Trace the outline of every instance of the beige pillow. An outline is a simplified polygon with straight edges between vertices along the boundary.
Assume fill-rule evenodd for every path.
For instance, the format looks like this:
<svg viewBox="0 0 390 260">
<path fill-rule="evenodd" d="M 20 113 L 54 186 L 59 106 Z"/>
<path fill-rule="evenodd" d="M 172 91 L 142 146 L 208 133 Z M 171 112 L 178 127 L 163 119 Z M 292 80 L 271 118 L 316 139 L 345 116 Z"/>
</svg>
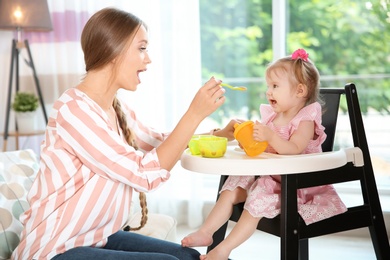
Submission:
<svg viewBox="0 0 390 260">
<path fill-rule="evenodd" d="M 145 226 L 137 231 L 130 231 L 137 233 L 148 236 L 156 238 L 173 242 L 177 242 L 176 239 L 176 228 L 177 224 L 176 220 L 172 217 L 167 215 L 154 213 L 148 213 L 148 220 Z M 138 212 L 133 214 L 129 217 L 128 221 L 125 226 L 139 227 L 142 214 Z"/>
<path fill-rule="evenodd" d="M 19 216 L 30 207 L 29 206 L 26 197 L 39 168 L 38 159 L 34 151 L 29 149 L 27 150 L 23 150 L 8 152 L 0 152 L 0 259 L 9 259 L 13 251 L 19 243 L 23 226 L 19 220 Z"/>
</svg>

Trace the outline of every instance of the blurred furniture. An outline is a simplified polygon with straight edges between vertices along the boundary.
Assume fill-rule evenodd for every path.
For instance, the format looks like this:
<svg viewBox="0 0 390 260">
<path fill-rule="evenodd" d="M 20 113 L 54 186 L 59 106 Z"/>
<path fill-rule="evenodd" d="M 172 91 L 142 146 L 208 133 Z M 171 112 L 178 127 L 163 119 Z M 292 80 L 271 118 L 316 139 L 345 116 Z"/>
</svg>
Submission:
<svg viewBox="0 0 390 260">
<path fill-rule="evenodd" d="M 12 40 L 10 69 L 8 91 L 6 108 L 5 125 L 3 136 L 3 151 L 5 151 L 7 147 L 7 141 L 9 136 L 15 136 L 16 139 L 23 134 L 18 134 L 17 125 L 16 128 L 15 133 L 9 134 L 9 125 L 11 105 L 11 99 L 13 87 L 13 79 L 15 76 L 15 89 L 17 93 L 19 90 L 19 57 L 20 51 L 24 48 L 26 48 L 28 56 L 28 60 L 25 60 L 26 63 L 32 70 L 38 96 L 46 123 L 48 121 L 43 99 L 39 82 L 32 57 L 30 47 L 27 39 L 22 42 L 21 37 L 23 31 L 48 31 L 52 30 L 52 25 L 47 0 L 11 0 L 0 0 L 0 29 L 16 31 L 17 39 Z M 38 133 L 33 132 L 27 135 L 42 134 Z"/>
<path fill-rule="evenodd" d="M 20 149 L 19 142 L 19 137 L 27 137 L 40 135 L 44 135 L 46 131 L 42 130 L 36 130 L 28 133 L 20 133 L 17 131 L 5 131 L 2 133 L 0 133 L 1 136 L 2 134 L 4 138 L 3 143 L 3 151 L 7 151 L 7 147 L 8 143 L 7 141 L 8 137 L 14 137 L 15 139 L 15 150 L 19 150 Z"/>
<path fill-rule="evenodd" d="M 0 245 L 0 259 L 9 259 L 12 253 L 19 243 L 23 225 L 19 220 L 19 216 L 30 207 L 27 199 L 27 195 L 36 176 L 39 169 L 39 159 L 32 149 L 21 150 L 5 152 L 0 152 Z M 171 216 L 160 214 L 149 213 L 146 225 L 141 230 L 133 232 L 169 241 L 176 242 L 176 220 Z M 133 210 L 132 206 L 127 222 L 124 226 L 129 225 L 133 227 L 139 226 L 141 213 Z"/>
<path fill-rule="evenodd" d="M 390 259 L 390 247 L 376 185 L 358 99 L 357 91 L 354 84 L 347 84 L 344 89 L 321 89 L 321 94 L 326 104 L 323 116 L 323 124 L 326 129 L 327 138 L 322 147 L 325 153 L 294 156 L 283 156 L 289 158 L 287 165 L 279 155 L 274 156 L 280 160 L 264 159 L 275 162 L 266 164 L 255 158 L 244 160 L 237 158 L 231 158 L 234 164 L 226 166 L 228 160 L 220 160 L 220 166 L 222 170 L 218 171 L 218 161 L 209 161 L 213 168 L 214 173 L 236 175 L 235 172 L 244 175 L 276 174 L 282 172 L 281 179 L 281 214 L 273 219 L 262 218 L 259 222 L 257 229 L 280 237 L 281 244 L 281 259 L 308 259 L 308 239 L 314 237 L 366 227 L 369 229 L 377 259 Z M 350 181 L 359 181 L 361 188 L 363 200 L 363 205 L 349 207 L 347 212 L 312 224 L 306 225 L 298 213 L 297 206 L 297 190 L 303 188 Z M 345 95 L 347 104 L 354 147 L 346 150 L 344 159 L 338 152 L 332 152 L 341 95 Z M 182 164 L 184 168 L 206 173 L 211 170 L 206 163 L 199 167 L 200 161 L 207 158 L 191 158 L 186 153 L 182 157 Z M 213 236 L 213 244 L 207 248 L 209 252 L 224 239 L 228 223 L 225 223 Z M 234 206 L 230 220 L 237 222 L 243 209 L 243 203 Z M 224 175 L 220 179 L 219 191 L 228 176 Z M 326 158 L 325 164 L 321 163 L 319 158 L 334 154 L 334 157 Z M 308 167 L 303 172 L 299 165 L 303 168 Z M 271 169 L 273 164 L 277 170 Z M 297 159 L 299 163 L 292 163 Z M 257 165 L 257 169 L 253 169 Z"/>
</svg>

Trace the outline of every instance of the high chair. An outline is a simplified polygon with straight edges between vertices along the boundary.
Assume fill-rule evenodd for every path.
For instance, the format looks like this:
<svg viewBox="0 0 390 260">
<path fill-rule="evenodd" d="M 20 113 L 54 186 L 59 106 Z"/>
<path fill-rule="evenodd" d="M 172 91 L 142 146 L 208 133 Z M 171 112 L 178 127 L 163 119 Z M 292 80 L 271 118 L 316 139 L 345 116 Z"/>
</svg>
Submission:
<svg viewBox="0 0 390 260">
<path fill-rule="evenodd" d="M 341 95 L 345 94 L 354 147 L 360 148 L 363 154 L 364 165 L 358 168 L 350 162 L 339 168 L 303 173 L 281 175 L 281 214 L 273 219 L 262 218 L 259 222 L 257 229 L 280 237 L 280 253 L 281 259 L 309 259 L 309 238 L 350 230 L 368 227 L 377 259 L 390 259 L 390 251 L 389 242 L 379 198 L 366 137 L 355 84 L 349 83 L 342 89 L 328 89 L 324 88 L 320 90 L 321 97 L 325 102 L 325 112 L 322 119 L 327 138 L 322 146 L 323 152 L 332 151 L 335 137 L 337 119 Z M 297 189 L 322 185 L 354 181 L 359 180 L 363 201 L 361 205 L 348 207 L 347 212 L 312 224 L 306 225 L 298 213 L 297 206 Z M 213 236 L 213 244 L 207 248 L 208 252 L 215 247 L 225 238 L 228 221 Z M 230 220 L 237 222 L 242 213 L 243 203 L 235 205 Z M 219 190 L 220 190 L 228 176 L 221 176 Z"/>
</svg>

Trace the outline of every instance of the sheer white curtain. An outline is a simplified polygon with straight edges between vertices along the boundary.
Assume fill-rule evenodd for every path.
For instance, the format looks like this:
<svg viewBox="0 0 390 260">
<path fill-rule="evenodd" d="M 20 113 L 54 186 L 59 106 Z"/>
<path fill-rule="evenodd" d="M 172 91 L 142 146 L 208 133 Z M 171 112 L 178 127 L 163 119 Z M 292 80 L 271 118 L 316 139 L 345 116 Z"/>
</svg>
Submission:
<svg viewBox="0 0 390 260">
<path fill-rule="evenodd" d="M 121 91 L 119 95 L 125 95 L 133 104 L 138 116 L 145 123 L 163 131 L 171 131 L 185 111 L 197 90 L 201 85 L 200 44 L 198 0 L 167 0 L 163 1 L 155 0 L 114 0 L 110 1 L 82 0 L 48 0 L 49 8 L 51 13 L 54 30 L 48 33 L 24 33 L 24 38 L 28 39 L 46 104 L 46 108 L 49 113 L 52 104 L 65 89 L 75 86 L 84 74 L 84 62 L 79 40 L 83 26 L 90 16 L 99 9 L 110 6 L 119 8 L 133 13 L 141 18 L 148 25 L 150 44 L 149 52 L 152 60 L 147 72 L 143 74 L 137 92 L 127 92 Z M 179 223 L 187 223 L 194 227 L 202 222 L 201 215 L 202 207 L 201 190 L 202 184 L 201 175 L 185 171 L 178 164 L 172 172 L 172 178 L 160 189 L 148 195 L 148 200 L 150 212 L 161 212 L 171 215 L 177 219 Z M 13 38 L 12 32 L 0 31 L 1 38 L 0 49 L 0 58 L 3 64 L 0 76 L 4 82 L 8 82 L 11 38 Z M 27 55 L 22 49 L 20 63 L 21 89 L 34 91 L 35 87 L 30 68 L 25 65 L 23 60 Z M 5 114 L 6 95 L 1 94 L 1 113 Z M 39 152 L 39 137 L 36 137 L 34 151 Z M 40 124 L 43 130 L 45 125 L 41 112 Z M 7 92 L 6 84 L 1 84 L 2 93 Z"/>
</svg>

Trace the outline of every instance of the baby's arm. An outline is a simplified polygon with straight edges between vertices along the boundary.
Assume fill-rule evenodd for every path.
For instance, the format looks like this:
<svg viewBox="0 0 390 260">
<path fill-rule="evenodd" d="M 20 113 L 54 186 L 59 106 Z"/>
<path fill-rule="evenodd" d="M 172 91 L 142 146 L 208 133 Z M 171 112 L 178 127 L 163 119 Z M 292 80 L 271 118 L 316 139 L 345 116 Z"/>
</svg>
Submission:
<svg viewBox="0 0 390 260">
<path fill-rule="evenodd" d="M 278 134 L 273 131 L 267 126 L 258 122 L 254 125 L 254 129 L 253 136 L 255 140 L 260 141 L 267 141 L 275 150 L 279 154 L 291 155 L 296 154 L 301 154 L 309 144 L 310 140 L 313 140 L 314 136 L 314 128 L 315 126 L 313 121 L 303 121 L 299 123 L 298 129 L 294 131 L 294 132 L 289 140 L 282 139 Z"/>
</svg>

